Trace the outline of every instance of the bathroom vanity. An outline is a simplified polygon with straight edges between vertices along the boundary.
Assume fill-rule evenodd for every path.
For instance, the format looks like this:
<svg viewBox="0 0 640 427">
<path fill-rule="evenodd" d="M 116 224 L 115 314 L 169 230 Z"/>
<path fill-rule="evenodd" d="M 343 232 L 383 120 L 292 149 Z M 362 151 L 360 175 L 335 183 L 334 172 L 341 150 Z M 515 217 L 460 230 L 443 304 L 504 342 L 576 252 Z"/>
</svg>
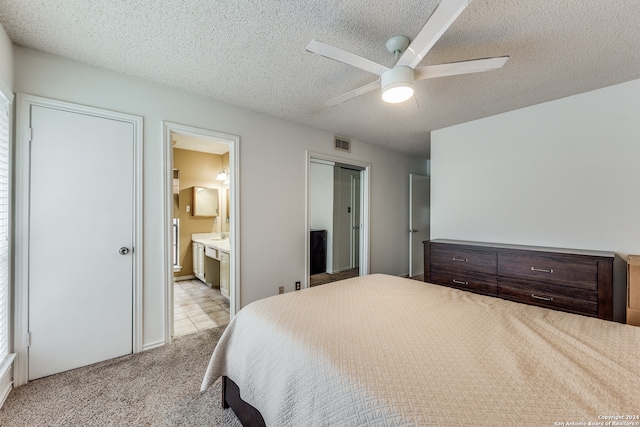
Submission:
<svg viewBox="0 0 640 427">
<path fill-rule="evenodd" d="M 220 289 L 222 295 L 226 298 L 230 298 L 230 243 L 228 239 L 222 239 L 219 233 L 196 233 L 192 234 L 193 266 L 194 275 L 199 279 L 210 286 Z"/>
</svg>

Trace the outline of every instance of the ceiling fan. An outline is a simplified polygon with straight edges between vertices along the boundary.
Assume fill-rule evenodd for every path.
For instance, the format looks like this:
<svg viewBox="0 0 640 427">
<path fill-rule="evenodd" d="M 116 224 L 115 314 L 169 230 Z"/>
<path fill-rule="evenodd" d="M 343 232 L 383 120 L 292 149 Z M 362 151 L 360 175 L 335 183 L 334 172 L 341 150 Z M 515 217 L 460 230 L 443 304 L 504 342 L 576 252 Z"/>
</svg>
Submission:
<svg viewBox="0 0 640 427">
<path fill-rule="evenodd" d="M 382 92 L 382 98 L 385 102 L 394 103 L 404 102 L 413 96 L 414 81 L 439 77 L 487 71 L 501 68 L 510 57 L 507 56 L 479 59 L 443 64 L 417 67 L 425 55 L 467 6 L 472 0 L 443 0 L 436 8 L 419 33 L 411 43 L 407 36 L 394 36 L 387 41 L 386 46 L 390 53 L 394 54 L 397 61 L 392 69 L 341 49 L 313 39 L 307 47 L 307 51 L 353 66 L 380 76 L 378 80 L 325 102 L 325 105 L 334 106 L 368 92 L 381 88 Z"/>
</svg>

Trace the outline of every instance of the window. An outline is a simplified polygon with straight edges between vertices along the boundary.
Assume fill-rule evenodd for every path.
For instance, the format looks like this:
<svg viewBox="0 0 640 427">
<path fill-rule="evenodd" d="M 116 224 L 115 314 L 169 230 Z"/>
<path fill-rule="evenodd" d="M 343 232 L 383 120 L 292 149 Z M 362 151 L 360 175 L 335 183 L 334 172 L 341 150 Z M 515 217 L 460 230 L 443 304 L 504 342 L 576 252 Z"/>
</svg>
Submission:
<svg viewBox="0 0 640 427">
<path fill-rule="evenodd" d="M 9 214 L 10 210 L 9 201 L 10 200 L 9 189 L 10 174 L 9 167 L 9 108 L 10 104 L 0 91 L 0 363 L 2 363 L 9 354 L 9 324 L 10 326 L 9 317 L 9 241 Z"/>
<path fill-rule="evenodd" d="M 173 234 L 172 238 L 173 252 L 173 262 L 174 272 L 178 272 L 181 271 L 180 261 L 179 256 L 180 256 L 179 251 L 180 246 L 179 243 L 179 212 L 180 214 L 179 205 L 180 181 L 180 173 L 178 169 L 173 169 L 173 185 L 172 183 L 173 191 Z"/>
<path fill-rule="evenodd" d="M 179 262 L 179 218 L 173 218 L 173 238 L 172 236 L 173 242 L 173 263 L 174 269 L 180 267 Z"/>
</svg>

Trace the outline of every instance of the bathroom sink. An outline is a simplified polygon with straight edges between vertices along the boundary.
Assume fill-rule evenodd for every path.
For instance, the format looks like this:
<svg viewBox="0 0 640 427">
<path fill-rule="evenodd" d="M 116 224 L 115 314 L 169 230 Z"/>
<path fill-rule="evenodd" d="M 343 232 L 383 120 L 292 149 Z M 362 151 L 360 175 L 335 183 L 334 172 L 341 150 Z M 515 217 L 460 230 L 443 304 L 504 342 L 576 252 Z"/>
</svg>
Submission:
<svg viewBox="0 0 640 427">
<path fill-rule="evenodd" d="M 227 239 L 223 239 L 216 233 L 196 233 L 191 235 L 193 241 L 204 245 L 210 247 L 226 252 L 230 252 L 230 241 Z"/>
</svg>

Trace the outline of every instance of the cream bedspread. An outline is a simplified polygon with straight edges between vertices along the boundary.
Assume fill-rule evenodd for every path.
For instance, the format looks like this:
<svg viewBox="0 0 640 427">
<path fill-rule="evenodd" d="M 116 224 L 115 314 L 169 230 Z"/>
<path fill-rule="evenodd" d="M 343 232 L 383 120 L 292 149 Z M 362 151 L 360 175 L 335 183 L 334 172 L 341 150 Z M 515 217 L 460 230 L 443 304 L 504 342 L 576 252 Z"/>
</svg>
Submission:
<svg viewBox="0 0 640 427">
<path fill-rule="evenodd" d="M 640 415 L 640 328 L 521 304 L 387 275 L 371 275 L 268 298 L 244 307 L 227 327 L 213 354 L 202 385 L 203 391 L 224 374 L 238 384 L 243 399 L 260 410 L 268 426 L 381 426 L 468 425 L 551 426 L 572 423 L 607 423 L 604 417 Z M 626 422 L 640 424 L 638 419 L 617 419 Z"/>
</svg>

